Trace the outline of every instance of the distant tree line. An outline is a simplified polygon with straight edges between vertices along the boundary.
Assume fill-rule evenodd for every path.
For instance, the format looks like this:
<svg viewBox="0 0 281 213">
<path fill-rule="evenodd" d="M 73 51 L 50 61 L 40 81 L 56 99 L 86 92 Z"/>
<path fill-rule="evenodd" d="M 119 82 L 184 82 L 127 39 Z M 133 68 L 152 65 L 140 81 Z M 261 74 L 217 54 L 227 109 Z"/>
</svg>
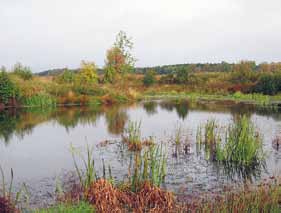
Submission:
<svg viewBox="0 0 281 213">
<path fill-rule="evenodd" d="M 224 61 L 220 63 L 192 63 L 180 64 L 168 65 L 148 67 L 138 67 L 134 68 L 134 73 L 140 74 L 144 74 L 150 70 L 154 70 L 155 73 L 159 75 L 175 73 L 180 70 L 184 70 L 185 69 L 191 72 L 229 72 L 234 71 L 241 62 L 237 63 L 229 63 Z M 281 71 L 281 62 L 272 63 L 268 63 L 264 62 L 264 63 L 257 64 L 253 61 L 246 61 L 250 66 L 253 71 L 262 72 L 277 72 Z M 48 70 L 38 73 L 38 75 L 43 76 L 49 76 L 47 75 L 53 76 L 61 74 L 66 68 L 62 68 L 60 69 L 56 69 Z M 112 61 L 113 55 L 118 55 L 118 50 L 113 48 L 107 53 L 107 57 Z M 105 69 L 103 68 L 97 68 L 98 75 L 104 73 Z M 69 69 L 70 71 L 78 73 L 79 69 Z M 123 59 L 117 57 L 116 61 L 122 61 Z M 109 66 L 113 65 L 108 64 Z"/>
<path fill-rule="evenodd" d="M 135 71 L 140 74 L 144 74 L 149 70 L 153 69 L 157 74 L 169 74 L 177 72 L 178 70 L 182 70 L 184 69 L 188 70 L 192 72 L 230 72 L 235 70 L 241 63 L 241 62 L 237 63 L 232 63 L 224 62 L 224 61 L 220 63 L 192 63 L 182 64 L 168 65 L 149 67 L 136 68 Z M 266 72 L 276 72 L 281 71 L 281 62 L 273 63 L 267 63 L 265 62 L 257 65 L 255 61 L 242 61 L 242 64 L 243 63 L 247 62 L 247 63 L 251 68 L 253 71 Z"/>
</svg>

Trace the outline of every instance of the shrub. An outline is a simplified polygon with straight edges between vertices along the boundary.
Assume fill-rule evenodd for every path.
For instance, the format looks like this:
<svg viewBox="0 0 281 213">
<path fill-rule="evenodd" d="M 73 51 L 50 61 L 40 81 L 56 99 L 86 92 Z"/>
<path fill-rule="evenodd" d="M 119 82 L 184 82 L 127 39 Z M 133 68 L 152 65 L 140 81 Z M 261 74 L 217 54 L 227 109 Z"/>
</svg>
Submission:
<svg viewBox="0 0 281 213">
<path fill-rule="evenodd" d="M 16 63 L 18 64 L 15 64 L 13 69 L 13 73 L 17 75 L 24 80 L 28 80 L 32 79 L 33 75 L 30 68 L 26 66 L 24 66 L 20 63 Z"/>
<path fill-rule="evenodd" d="M 74 72 L 73 72 L 66 68 L 66 70 L 65 68 L 62 74 L 58 76 L 58 82 L 65 83 L 73 83 L 75 78 L 75 76 Z"/>
<path fill-rule="evenodd" d="M 8 104 L 9 100 L 12 98 L 14 99 L 18 97 L 18 90 L 15 85 L 11 80 L 9 77 L 8 73 L 4 72 L 6 71 L 1 71 L 3 72 L 0 72 L 0 103 Z"/>
<path fill-rule="evenodd" d="M 175 79 L 174 74 L 170 73 L 166 75 L 162 75 L 159 82 L 163 84 L 171 84 L 175 83 Z"/>
<path fill-rule="evenodd" d="M 189 71 L 188 69 L 183 67 L 184 68 L 179 69 L 176 71 L 176 75 L 175 77 L 176 83 L 183 84 L 189 83 L 188 82 L 189 75 Z"/>
<path fill-rule="evenodd" d="M 75 79 L 78 84 L 88 84 L 97 83 L 98 79 L 97 70 L 97 66 L 92 62 L 88 62 L 82 61 L 80 71 L 76 77 L 76 79 Z"/>
<path fill-rule="evenodd" d="M 231 74 L 231 82 L 236 83 L 243 83 L 250 82 L 254 81 L 256 77 L 256 73 L 254 71 L 256 64 L 255 66 L 255 62 L 249 61 L 241 61 L 240 63 L 236 64 L 235 65 L 232 73 Z"/>
<path fill-rule="evenodd" d="M 145 74 L 143 81 L 143 83 L 145 86 L 149 86 L 154 84 L 156 81 L 155 75 L 156 75 L 155 71 L 153 70 L 148 70 Z"/>
<path fill-rule="evenodd" d="M 254 89 L 255 92 L 257 92 L 269 95 L 274 95 L 281 91 L 281 74 L 279 73 L 277 74 L 263 74 L 259 79 L 257 84 L 256 85 Z"/>
</svg>

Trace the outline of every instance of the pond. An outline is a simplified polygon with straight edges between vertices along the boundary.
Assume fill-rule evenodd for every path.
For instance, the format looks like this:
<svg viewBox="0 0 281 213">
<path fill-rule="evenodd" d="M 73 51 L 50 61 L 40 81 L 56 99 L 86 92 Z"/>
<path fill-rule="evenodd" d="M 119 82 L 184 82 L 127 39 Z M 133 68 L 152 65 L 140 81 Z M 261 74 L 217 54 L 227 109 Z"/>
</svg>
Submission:
<svg viewBox="0 0 281 213">
<path fill-rule="evenodd" d="M 236 185 L 245 181 L 257 182 L 262 179 L 281 174 L 281 151 L 272 145 L 273 139 L 281 133 L 281 118 L 280 109 L 261 107 L 247 104 L 223 102 L 199 102 L 195 103 L 186 101 L 166 100 L 154 100 L 127 105 L 96 108 L 74 107 L 51 109 L 40 109 L 10 110 L 0 112 L 0 161 L 8 179 L 11 167 L 13 168 L 15 185 L 19 188 L 20 184 L 25 182 L 31 193 L 31 205 L 40 206 L 51 203 L 54 199 L 55 186 L 58 178 L 62 179 L 75 170 L 70 149 L 71 144 L 75 147 L 85 148 L 87 144 L 94 146 L 94 156 L 98 173 L 102 174 L 102 161 L 104 160 L 106 166 L 110 165 L 114 178 L 120 181 L 126 178 L 128 174 L 128 168 L 134 156 L 121 141 L 121 136 L 129 121 L 141 121 L 141 132 L 143 137 L 154 136 L 156 143 L 162 143 L 168 153 L 167 174 L 163 187 L 183 197 L 208 192 L 218 192 L 226 186 Z M 240 168 L 228 168 L 208 160 L 203 151 L 196 146 L 196 133 L 199 126 L 205 123 L 209 119 L 215 119 L 221 126 L 226 126 L 241 114 L 248 114 L 262 136 L 263 140 L 263 147 L 266 154 L 265 160 L 262 166 L 245 171 Z M 176 147 L 171 139 L 175 132 L 180 126 L 185 136 L 185 144 L 181 147 Z"/>
</svg>

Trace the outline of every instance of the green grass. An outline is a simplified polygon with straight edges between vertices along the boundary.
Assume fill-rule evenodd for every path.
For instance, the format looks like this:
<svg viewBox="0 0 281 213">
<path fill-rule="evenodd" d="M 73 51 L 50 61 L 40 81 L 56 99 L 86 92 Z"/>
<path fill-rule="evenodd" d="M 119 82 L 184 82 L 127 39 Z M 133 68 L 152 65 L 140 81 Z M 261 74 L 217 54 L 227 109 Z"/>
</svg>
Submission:
<svg viewBox="0 0 281 213">
<path fill-rule="evenodd" d="M 89 147 L 89 145 L 88 144 L 86 148 L 87 154 L 86 158 L 83 156 L 82 156 L 80 152 L 71 145 L 71 151 L 76 173 L 78 176 L 80 183 L 83 188 L 86 188 L 90 186 L 97 178 L 97 176 L 95 168 L 95 164 L 93 156 L 93 147 Z M 84 165 L 84 170 L 83 172 L 79 167 L 75 156 L 77 156 L 78 155 L 82 161 Z"/>
<path fill-rule="evenodd" d="M 133 172 L 130 178 L 130 184 L 132 191 L 136 191 L 141 184 L 146 181 L 150 182 L 153 185 L 158 187 L 164 182 L 166 174 L 167 157 L 166 152 L 163 148 L 161 144 L 157 146 L 150 146 L 148 150 L 146 150 L 143 154 L 137 153 L 135 156 L 133 168 Z"/>
<path fill-rule="evenodd" d="M 136 143 L 141 141 L 141 129 L 140 131 L 141 126 L 141 122 L 134 122 L 130 121 L 129 120 L 128 125 L 125 131 L 127 133 L 128 139 L 130 143 Z"/>
<path fill-rule="evenodd" d="M 217 161 L 228 162 L 244 166 L 248 166 L 257 163 L 263 159 L 264 155 L 262 145 L 262 141 L 261 137 L 248 117 L 244 115 L 232 124 L 229 125 L 227 132 L 225 144 L 217 144 Z"/>
<path fill-rule="evenodd" d="M 248 102 L 260 105 L 270 105 L 276 102 L 281 102 L 281 96 L 279 95 L 272 96 L 260 94 L 258 93 L 246 94 L 240 93 L 242 92 L 237 92 L 233 94 L 212 94 L 193 92 L 177 92 L 173 91 L 169 92 L 162 91 L 164 92 L 153 92 L 145 93 L 144 95 L 144 99 L 158 98 L 187 99 L 191 101 L 205 100 L 224 101 L 225 101 Z"/>
<path fill-rule="evenodd" d="M 46 209 L 42 209 L 33 211 L 32 213 L 94 213 L 95 211 L 94 207 L 89 204 L 85 202 L 79 202 L 79 204 L 59 204 L 53 207 Z"/>
<path fill-rule="evenodd" d="M 225 137 L 224 143 L 222 143 L 223 139 L 220 129 L 221 129 L 215 120 L 208 120 L 205 125 L 198 127 L 197 134 L 196 138 L 200 150 L 203 146 L 205 150 L 205 156 L 208 160 L 212 160 L 224 163 L 230 165 L 250 167 L 256 165 L 260 165 L 264 158 L 264 154 L 262 144 L 262 139 L 254 125 L 248 117 L 244 115 L 236 120 L 231 124 L 228 127 L 225 132 Z"/>
<path fill-rule="evenodd" d="M 25 97 L 21 99 L 23 106 L 32 107 L 52 107 L 56 106 L 56 99 L 48 94 L 43 93 L 39 93 L 39 94 L 34 95 L 30 97 Z"/>
<path fill-rule="evenodd" d="M 130 121 L 129 121 L 126 129 L 125 130 L 125 134 L 122 135 L 123 141 L 128 144 L 129 150 L 134 151 L 139 151 L 142 149 L 141 132 L 141 122 L 139 121 L 140 122 L 134 121 L 136 122 Z"/>
<path fill-rule="evenodd" d="M 211 119 L 206 122 L 206 124 L 199 126 L 197 130 L 196 138 L 197 146 L 199 146 L 199 150 L 200 149 L 204 148 L 205 154 L 205 158 L 208 160 L 215 160 L 216 158 L 215 153 L 216 155 L 216 150 L 217 144 L 219 144 L 221 140 L 221 138 L 219 126 L 216 121 L 217 120 Z"/>
</svg>

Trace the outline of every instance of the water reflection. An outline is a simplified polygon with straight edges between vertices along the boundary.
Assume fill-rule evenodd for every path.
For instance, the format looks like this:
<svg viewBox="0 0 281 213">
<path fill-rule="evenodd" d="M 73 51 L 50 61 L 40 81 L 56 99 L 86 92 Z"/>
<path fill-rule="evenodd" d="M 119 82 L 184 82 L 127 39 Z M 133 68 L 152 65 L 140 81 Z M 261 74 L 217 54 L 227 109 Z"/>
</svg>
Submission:
<svg viewBox="0 0 281 213">
<path fill-rule="evenodd" d="M 96 121 L 102 116 L 105 116 L 109 133 L 116 135 L 120 135 L 123 131 L 129 118 L 127 111 L 131 106 L 116 106 L 104 108 L 103 107 L 97 108 L 79 107 L 81 108 L 74 107 L 51 109 L 38 109 L 20 110 L 8 110 L 0 112 L 0 137 L 5 144 L 9 144 L 13 136 L 16 136 L 22 138 L 26 135 L 32 134 L 33 128 L 42 123 L 49 121 L 54 121 L 65 128 L 68 132 L 79 124 L 86 125 L 86 124 L 95 125 Z M 187 117 L 190 110 L 212 112 L 227 113 L 231 114 L 233 119 L 235 120 L 243 114 L 247 114 L 250 117 L 255 114 L 270 117 L 277 121 L 281 120 L 281 109 L 277 107 L 260 107 L 253 105 L 238 103 L 239 104 L 219 102 L 199 102 L 201 103 L 189 102 L 186 100 L 174 101 L 168 100 L 170 101 L 151 101 L 145 102 L 140 105 L 148 115 L 153 115 L 158 113 L 157 108 L 170 112 L 176 111 L 179 119 L 184 121 Z"/>
<path fill-rule="evenodd" d="M 166 144 L 168 153 L 166 188 L 176 191 L 186 187 L 186 191 L 196 190 L 200 191 L 221 188 L 226 184 L 236 183 L 235 180 L 256 179 L 266 177 L 273 174 L 281 166 L 281 153 L 272 142 L 277 134 L 281 132 L 281 123 L 280 108 L 273 108 L 259 107 L 247 104 L 238 104 L 231 102 L 189 102 L 185 100 L 157 100 L 143 102 L 132 105 L 93 108 L 87 107 L 75 107 L 51 109 L 36 109 L 8 110 L 0 112 L 0 160 L 8 172 L 11 167 L 23 181 L 44 178 L 57 174 L 63 169 L 70 171 L 73 167 L 72 159 L 68 149 L 70 142 L 82 147 L 88 142 L 96 147 L 94 154 L 97 162 L 101 162 L 103 158 L 106 164 L 111 163 L 113 176 L 120 180 L 128 174 L 127 169 L 133 157 L 133 153 L 129 152 L 125 144 L 121 142 L 120 136 L 123 132 L 129 120 L 142 121 L 142 126 L 141 130 L 144 138 L 154 136 L 157 142 Z M 223 126 L 228 126 L 229 122 L 235 121 L 242 114 L 248 114 L 264 135 L 264 147 L 267 153 L 266 164 L 243 168 L 232 165 L 223 165 L 207 159 L 212 159 L 212 151 L 197 147 L 196 138 L 197 127 L 211 118 L 215 118 Z M 182 125 L 184 136 L 180 145 L 171 141 L 171 136 L 175 135 L 175 128 L 177 124 Z M 111 141 L 103 146 L 98 145 L 104 140 Z M 85 143 L 84 137 L 88 137 Z M 97 164 L 98 168 L 103 166 Z"/>
<path fill-rule="evenodd" d="M 157 113 L 157 109 L 158 105 L 157 102 L 151 101 L 143 103 L 143 107 L 146 112 L 148 115 L 152 115 L 156 113 Z"/>
<path fill-rule="evenodd" d="M 119 135 L 124 131 L 125 125 L 128 120 L 128 116 L 126 111 L 125 110 L 118 107 L 113 107 L 113 108 L 109 110 L 105 113 L 105 117 L 107 122 L 107 127 L 108 131 L 112 134 Z"/>
</svg>

